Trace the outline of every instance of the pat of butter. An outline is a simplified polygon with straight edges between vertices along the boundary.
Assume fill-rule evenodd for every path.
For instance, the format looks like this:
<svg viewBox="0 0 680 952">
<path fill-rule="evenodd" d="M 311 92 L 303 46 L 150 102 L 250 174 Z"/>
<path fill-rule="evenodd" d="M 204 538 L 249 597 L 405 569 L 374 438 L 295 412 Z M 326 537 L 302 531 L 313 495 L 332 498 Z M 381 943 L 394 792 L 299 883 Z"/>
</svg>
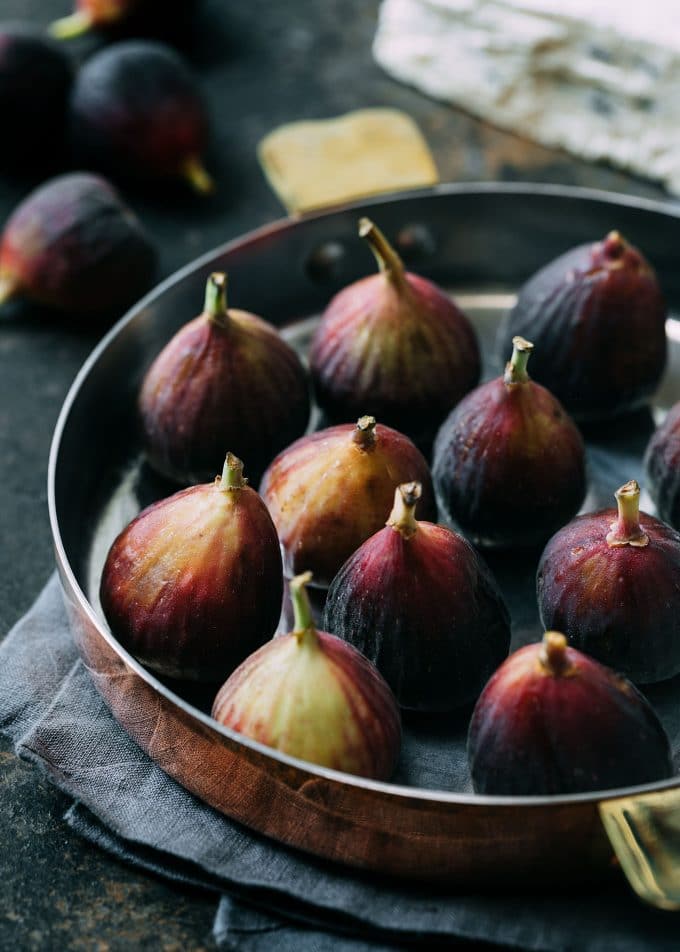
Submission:
<svg viewBox="0 0 680 952">
<path fill-rule="evenodd" d="M 346 202 L 375 194 L 433 185 L 438 181 L 437 170 L 428 145 L 414 121 L 401 111 L 384 108 L 362 109 L 334 119 L 293 122 L 273 130 L 258 145 L 258 157 L 266 176 L 275 191 L 289 212 L 302 212 Z"/>
</svg>

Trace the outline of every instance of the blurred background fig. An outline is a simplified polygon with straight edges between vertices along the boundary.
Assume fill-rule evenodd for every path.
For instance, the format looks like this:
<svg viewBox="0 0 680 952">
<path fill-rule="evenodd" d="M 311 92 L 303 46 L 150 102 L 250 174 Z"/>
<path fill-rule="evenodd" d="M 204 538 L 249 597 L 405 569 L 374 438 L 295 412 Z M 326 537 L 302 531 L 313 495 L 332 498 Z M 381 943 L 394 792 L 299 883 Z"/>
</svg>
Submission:
<svg viewBox="0 0 680 952">
<path fill-rule="evenodd" d="M 57 166 L 63 158 L 67 105 L 73 78 L 70 60 L 58 46 L 33 32 L 29 28 L 13 24 L 0 24 L 0 114 L 2 126 L 2 145 L 0 149 L 0 168 L 6 171 L 23 171 L 25 167 L 32 169 L 51 169 Z"/>
<path fill-rule="evenodd" d="M 76 0 L 74 12 L 53 22 L 50 27 L 50 33 L 56 38 L 62 40 L 70 39 L 94 31 L 110 34 L 160 35 L 165 36 L 168 32 L 172 35 L 179 25 L 188 23 L 193 12 L 193 8 L 197 6 L 196 0 Z"/>
<path fill-rule="evenodd" d="M 221 476 L 211 483 L 193 486 L 149 506 L 118 535 L 108 554 L 101 579 L 100 596 L 103 611 L 114 635 L 135 658 L 160 675 L 183 680 L 220 683 L 245 657 L 273 636 L 280 616 L 283 588 L 281 556 L 275 529 L 260 496 L 243 480 L 241 460 L 228 453 Z"/>
<path fill-rule="evenodd" d="M 507 656 L 510 643 L 510 618 L 496 581 L 479 555 L 463 537 L 442 526 L 415 519 L 415 510 L 422 491 L 419 482 L 401 484 L 395 492 L 394 506 L 385 527 L 365 541 L 340 569 L 328 592 L 324 616 L 324 628 L 348 641 L 370 659 L 389 683 L 401 707 L 432 712 L 447 712 L 475 699 L 494 670 Z"/>
<path fill-rule="evenodd" d="M 348 557 L 367 539 L 382 527 L 391 508 L 395 489 L 400 483 L 415 480 L 422 484 L 421 512 L 424 518 L 436 520 L 436 507 L 429 470 L 423 455 L 406 436 L 389 427 L 376 424 L 375 417 L 363 416 L 355 424 L 340 424 L 301 438 L 281 453 L 265 472 L 260 488 L 261 494 L 271 514 L 284 550 L 284 571 L 289 577 L 298 574 L 306 565 L 314 574 L 315 583 L 320 587 L 327 587 Z"/>
<path fill-rule="evenodd" d="M 536 354 L 532 362 L 532 374 L 535 380 L 547 386 L 577 420 L 605 418 L 633 409 L 645 403 L 657 386 L 665 366 L 667 345 L 665 332 L 666 306 L 655 272 L 639 251 L 614 230 L 598 243 L 578 246 L 555 260 L 535 274 L 521 289 L 516 304 L 499 329 L 498 348 L 502 359 L 509 351 L 512 338 L 518 335 L 529 337 L 536 344 Z"/>
<path fill-rule="evenodd" d="M 295 617 L 294 631 L 277 637 L 248 658 L 229 678 L 215 698 L 212 715 L 218 722 L 254 740 L 294 757 L 319 765 L 378 780 L 388 780 L 393 772 L 399 755 L 401 732 L 399 710 L 391 691 L 375 667 L 346 641 L 315 628 L 305 588 L 312 574 L 306 573 L 292 580 L 290 585 Z"/>
<path fill-rule="evenodd" d="M 441 288 L 424 278 L 406 271 L 400 258 L 377 227 L 365 217 L 359 223 L 359 234 L 368 241 L 379 264 L 379 273 L 360 280 L 343 289 L 330 302 L 313 337 L 309 359 L 317 401 L 329 422 L 342 423 L 368 413 L 410 437 L 425 451 L 429 449 L 440 422 L 464 394 L 477 384 L 480 374 L 480 354 L 474 330 L 466 317 Z"/>
<path fill-rule="evenodd" d="M 526 365 L 534 345 L 520 337 L 514 337 L 511 357 L 504 374 L 472 391 L 455 407 L 442 426 L 435 442 L 433 476 L 439 502 L 448 517 L 477 545 L 492 547 L 530 546 L 542 544 L 579 510 L 586 493 L 585 451 L 583 441 L 577 427 L 554 396 L 544 387 L 529 378 Z"/>
<path fill-rule="evenodd" d="M 258 480 L 277 453 L 306 430 L 310 411 L 309 387 L 306 372 L 293 349 L 282 338 L 273 326 L 252 313 L 227 307 L 227 276 L 217 272 L 208 277 L 203 313 L 180 329 L 152 363 L 144 378 L 138 402 L 144 443 L 149 463 L 164 476 L 181 483 L 207 480 L 219 467 L 226 444 L 245 461 L 254 480 Z"/>
<path fill-rule="evenodd" d="M 644 464 L 646 475 L 646 487 L 657 509 L 659 517 L 676 529 L 680 529 L 680 403 L 676 403 L 671 409 L 663 422 L 652 435 L 645 453 Z"/>
<path fill-rule="evenodd" d="M 91 57 L 79 71 L 71 96 L 70 121 L 73 148 L 78 161 L 108 174 L 151 184 L 183 179 L 198 192 L 209 193 L 215 185 L 202 164 L 202 156 L 207 145 L 209 132 L 208 117 L 196 80 L 188 67 L 176 52 L 163 44 L 145 41 L 127 41 L 107 48 Z"/>
<path fill-rule="evenodd" d="M 0 304 L 11 298 L 20 297 L 82 318 L 119 316 L 151 286 L 156 272 L 156 253 L 139 221 L 108 182 L 101 178 L 87 173 L 75 173 L 54 178 L 28 195 L 13 212 L 6 224 L 0 240 Z"/>
<path fill-rule="evenodd" d="M 569 794 L 639 785 L 665 779 L 673 775 L 669 741 L 653 708 L 628 680 L 569 646 L 563 634 L 548 631 L 541 642 L 525 646 L 510 656 L 487 683 L 474 709 L 468 735 L 468 758 L 474 789 L 479 794 L 517 796 Z"/>
<path fill-rule="evenodd" d="M 670 678 L 680 670 L 680 533 L 653 517 L 639 511 L 640 487 L 633 479 L 615 492 L 618 510 L 608 509 L 578 517 L 552 537 L 541 556 L 537 576 L 537 591 L 540 616 L 544 627 L 563 631 L 572 645 L 640 683 L 650 683 Z"/>
</svg>

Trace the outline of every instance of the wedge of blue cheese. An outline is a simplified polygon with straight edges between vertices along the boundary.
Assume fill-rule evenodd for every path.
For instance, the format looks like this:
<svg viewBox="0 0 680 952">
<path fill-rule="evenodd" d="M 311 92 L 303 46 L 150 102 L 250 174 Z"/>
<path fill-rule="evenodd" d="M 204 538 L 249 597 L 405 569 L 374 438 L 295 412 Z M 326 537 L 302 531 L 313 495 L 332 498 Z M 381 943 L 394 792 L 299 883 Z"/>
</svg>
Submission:
<svg viewBox="0 0 680 952">
<path fill-rule="evenodd" d="M 635 173 L 663 182 L 672 191 L 680 195 L 680 10 L 677 0 L 647 0 L 636 4 L 616 0 L 383 0 L 373 49 L 376 60 L 389 74 L 439 99 L 446 100 L 504 128 L 589 159 L 605 160 Z"/>
</svg>

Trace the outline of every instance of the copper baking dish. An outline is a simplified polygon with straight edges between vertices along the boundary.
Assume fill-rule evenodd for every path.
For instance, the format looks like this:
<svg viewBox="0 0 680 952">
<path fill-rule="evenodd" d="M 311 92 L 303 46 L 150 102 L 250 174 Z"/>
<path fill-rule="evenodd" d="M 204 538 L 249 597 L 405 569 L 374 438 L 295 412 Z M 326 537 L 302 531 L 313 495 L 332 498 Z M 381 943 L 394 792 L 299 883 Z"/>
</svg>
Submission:
<svg viewBox="0 0 680 952">
<path fill-rule="evenodd" d="M 234 241 L 195 261 L 156 288 L 113 328 L 87 360 L 68 394 L 55 431 L 49 467 L 49 506 L 56 556 L 75 639 L 97 687 L 121 725 L 165 771 L 212 807 L 277 840 L 341 863 L 399 876 L 473 885 L 539 880 L 546 871 L 559 869 L 561 885 L 601 875 L 613 864 L 613 845 L 642 895 L 669 908 L 680 902 L 671 851 L 677 845 L 680 810 L 680 777 L 656 785 L 568 797 L 501 798 L 367 781 L 286 757 L 220 727 L 185 697 L 150 674 L 118 645 L 101 617 L 96 596 L 99 573 L 109 542 L 145 501 L 149 489 L 140 478 L 134 404 L 140 379 L 152 358 L 176 329 L 197 311 L 207 273 L 215 269 L 228 270 L 235 303 L 271 318 L 300 343 L 311 321 L 338 288 L 370 270 L 370 255 L 355 236 L 358 216 L 367 212 L 393 237 L 413 267 L 454 291 L 487 342 L 517 286 L 547 260 L 576 244 L 597 239 L 614 227 L 643 249 L 657 269 L 672 310 L 680 312 L 680 208 L 594 191 L 546 186 L 489 184 L 450 186 L 371 201 L 305 219 L 282 221 Z M 671 359 L 654 409 L 657 416 L 680 396 L 680 321 L 668 320 Z M 625 438 L 629 464 L 639 465 L 640 445 Z M 666 697 L 680 699 L 680 679 L 664 688 Z M 527 628 L 519 637 L 532 637 L 531 609 L 527 608 Z"/>
</svg>

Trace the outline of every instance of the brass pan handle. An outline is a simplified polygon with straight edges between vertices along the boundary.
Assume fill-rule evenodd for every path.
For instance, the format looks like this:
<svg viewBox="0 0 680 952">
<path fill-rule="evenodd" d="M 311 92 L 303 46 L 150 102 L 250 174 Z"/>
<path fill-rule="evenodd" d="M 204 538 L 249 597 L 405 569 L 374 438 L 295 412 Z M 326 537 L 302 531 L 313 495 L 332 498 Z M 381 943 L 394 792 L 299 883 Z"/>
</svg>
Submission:
<svg viewBox="0 0 680 952">
<path fill-rule="evenodd" d="M 663 791 L 599 802 L 598 807 L 603 824 L 622 869 L 633 889 L 642 900 L 658 908 L 668 910 L 680 910 L 680 786 Z"/>
</svg>

